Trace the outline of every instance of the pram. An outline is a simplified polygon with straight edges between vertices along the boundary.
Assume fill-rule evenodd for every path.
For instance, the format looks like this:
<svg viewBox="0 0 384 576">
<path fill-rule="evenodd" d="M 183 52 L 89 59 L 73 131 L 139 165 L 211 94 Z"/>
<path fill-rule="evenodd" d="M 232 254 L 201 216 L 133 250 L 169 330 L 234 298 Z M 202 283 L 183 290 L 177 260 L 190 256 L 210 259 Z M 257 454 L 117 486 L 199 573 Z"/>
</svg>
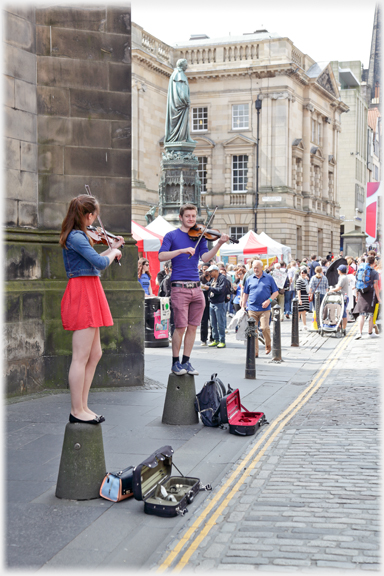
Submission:
<svg viewBox="0 0 384 576">
<path fill-rule="evenodd" d="M 322 337 L 327 333 L 335 333 L 335 337 L 341 337 L 343 333 L 342 328 L 342 319 L 344 308 L 344 298 L 340 291 L 329 294 L 325 294 L 320 307 L 320 324 L 319 333 Z"/>
</svg>

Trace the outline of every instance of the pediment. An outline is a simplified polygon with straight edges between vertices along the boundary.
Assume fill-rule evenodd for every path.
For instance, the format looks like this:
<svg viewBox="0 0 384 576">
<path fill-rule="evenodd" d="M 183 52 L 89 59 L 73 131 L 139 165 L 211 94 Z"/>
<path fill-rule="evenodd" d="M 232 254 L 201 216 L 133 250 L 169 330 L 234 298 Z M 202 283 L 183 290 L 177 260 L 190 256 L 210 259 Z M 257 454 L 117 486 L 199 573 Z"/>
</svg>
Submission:
<svg viewBox="0 0 384 576">
<path fill-rule="evenodd" d="M 311 146 L 310 154 L 320 159 L 323 159 L 323 156 L 320 148 L 319 147 L 313 146 L 312 148 Z"/>
<path fill-rule="evenodd" d="M 330 165 L 335 166 L 336 164 L 335 159 L 333 155 L 329 155 L 328 157 L 328 161 Z"/>
<path fill-rule="evenodd" d="M 241 134 L 236 134 L 225 142 L 223 144 L 224 147 L 230 146 L 245 145 L 254 145 L 256 144 L 256 140 L 252 139 Z"/>
<path fill-rule="evenodd" d="M 327 68 L 317 79 L 317 83 L 326 90 L 333 96 L 338 99 L 339 95 L 338 88 L 332 71 Z"/>
<path fill-rule="evenodd" d="M 340 95 L 339 93 L 338 84 L 335 77 L 331 66 L 329 62 L 319 62 L 312 65 L 306 73 L 309 78 L 324 89 L 329 93 L 335 98 L 338 99 Z"/>
<path fill-rule="evenodd" d="M 301 150 L 304 151 L 303 139 L 302 138 L 298 138 L 293 141 L 292 146 Z"/>
<path fill-rule="evenodd" d="M 193 138 L 197 143 L 197 145 L 206 146 L 208 145 L 211 148 L 215 147 L 215 142 L 206 136 L 193 134 Z"/>
</svg>

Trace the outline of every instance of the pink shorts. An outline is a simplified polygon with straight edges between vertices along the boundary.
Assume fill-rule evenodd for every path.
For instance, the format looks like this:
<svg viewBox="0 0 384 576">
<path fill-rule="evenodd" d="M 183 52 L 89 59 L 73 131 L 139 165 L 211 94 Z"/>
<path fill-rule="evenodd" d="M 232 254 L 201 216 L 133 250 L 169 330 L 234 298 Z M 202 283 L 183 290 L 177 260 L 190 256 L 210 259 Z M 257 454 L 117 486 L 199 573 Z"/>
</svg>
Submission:
<svg viewBox="0 0 384 576">
<path fill-rule="evenodd" d="M 174 318 L 174 322 L 175 328 L 184 328 L 189 325 L 196 326 L 200 325 L 205 306 L 205 299 L 201 289 L 199 286 L 191 289 L 182 287 L 171 287 L 171 301 Z"/>
</svg>

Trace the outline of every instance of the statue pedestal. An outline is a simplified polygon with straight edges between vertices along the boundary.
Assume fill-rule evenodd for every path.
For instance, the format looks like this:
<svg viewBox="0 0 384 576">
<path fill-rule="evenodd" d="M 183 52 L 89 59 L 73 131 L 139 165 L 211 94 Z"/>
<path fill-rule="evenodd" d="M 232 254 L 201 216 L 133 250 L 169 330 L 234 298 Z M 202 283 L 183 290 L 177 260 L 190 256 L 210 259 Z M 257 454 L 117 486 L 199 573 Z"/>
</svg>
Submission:
<svg viewBox="0 0 384 576">
<path fill-rule="evenodd" d="M 202 221 L 201 214 L 201 184 L 198 174 L 198 158 L 192 154 L 196 146 L 196 142 L 177 142 L 173 143 L 165 143 L 161 164 L 161 174 L 159 186 L 159 214 L 172 224 L 179 227 L 179 209 L 183 204 L 190 203 L 196 205 L 198 216 L 198 221 Z"/>
</svg>

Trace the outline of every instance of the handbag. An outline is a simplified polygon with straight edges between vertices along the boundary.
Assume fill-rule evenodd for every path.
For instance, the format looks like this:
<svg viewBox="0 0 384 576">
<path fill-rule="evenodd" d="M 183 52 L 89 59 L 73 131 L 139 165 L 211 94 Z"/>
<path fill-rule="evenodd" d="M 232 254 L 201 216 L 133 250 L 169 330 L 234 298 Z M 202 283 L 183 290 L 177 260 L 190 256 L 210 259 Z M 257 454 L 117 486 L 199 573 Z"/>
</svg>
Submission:
<svg viewBox="0 0 384 576">
<path fill-rule="evenodd" d="M 114 502 L 118 502 L 127 498 L 133 495 L 133 473 L 134 467 L 130 465 L 129 467 L 118 472 L 111 473 L 107 473 L 101 485 L 99 493 L 101 497 Z"/>
<path fill-rule="evenodd" d="M 309 294 L 308 297 L 309 302 L 312 302 L 314 297 L 314 294 L 319 286 L 321 282 L 321 277 L 320 280 L 317 285 L 313 293 Z"/>
</svg>

